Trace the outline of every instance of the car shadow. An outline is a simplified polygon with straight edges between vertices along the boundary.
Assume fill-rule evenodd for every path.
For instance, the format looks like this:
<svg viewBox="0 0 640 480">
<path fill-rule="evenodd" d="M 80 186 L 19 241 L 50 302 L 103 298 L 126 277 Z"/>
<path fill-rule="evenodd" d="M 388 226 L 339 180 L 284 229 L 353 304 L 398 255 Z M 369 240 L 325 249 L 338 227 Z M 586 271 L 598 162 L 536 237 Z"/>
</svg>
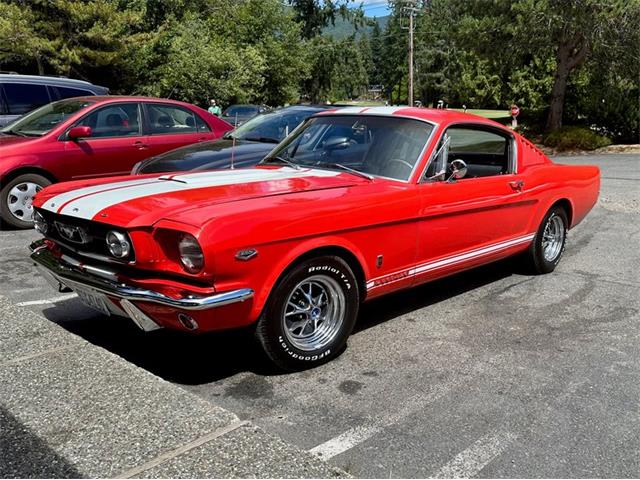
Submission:
<svg viewBox="0 0 640 480">
<path fill-rule="evenodd" d="M 250 328 L 196 335 L 174 331 L 163 330 L 147 333 L 142 332 L 129 320 L 124 318 L 100 316 L 78 320 L 68 319 L 60 320 L 59 312 L 54 313 L 64 302 L 59 302 L 59 307 L 44 309 L 44 315 L 69 331 L 168 381 L 188 385 L 206 384 L 243 372 L 250 372 L 264 376 L 283 374 L 273 367 L 255 340 Z M 367 302 L 362 306 L 353 335 L 400 316 L 432 305 L 515 274 L 524 273 L 518 263 L 511 259 L 498 262 Z M 78 302 L 74 299 L 66 302 Z"/>
</svg>

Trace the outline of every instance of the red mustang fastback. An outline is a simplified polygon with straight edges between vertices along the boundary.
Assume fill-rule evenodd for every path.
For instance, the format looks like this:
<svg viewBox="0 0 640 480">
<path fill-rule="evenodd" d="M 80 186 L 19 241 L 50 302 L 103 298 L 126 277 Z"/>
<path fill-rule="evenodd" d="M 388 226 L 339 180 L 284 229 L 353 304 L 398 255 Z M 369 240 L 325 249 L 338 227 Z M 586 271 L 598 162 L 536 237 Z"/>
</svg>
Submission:
<svg viewBox="0 0 640 480">
<path fill-rule="evenodd" d="M 85 303 L 104 313 L 127 316 L 146 332 L 163 327 L 198 332 L 252 325 L 268 356 L 283 369 L 300 369 L 329 360 L 340 352 L 353 328 L 361 302 L 515 254 L 523 254 L 537 273 L 552 272 L 564 251 L 567 230 L 578 224 L 596 203 L 599 190 L 599 168 L 592 166 L 556 165 L 530 143 L 507 128 L 486 119 L 445 110 L 382 108 L 351 108 L 316 115 L 300 126 L 254 168 L 114 178 L 54 185 L 43 190 L 34 200 L 36 228 L 46 237 L 32 245 L 34 261 L 60 290 L 73 289 Z"/>
</svg>

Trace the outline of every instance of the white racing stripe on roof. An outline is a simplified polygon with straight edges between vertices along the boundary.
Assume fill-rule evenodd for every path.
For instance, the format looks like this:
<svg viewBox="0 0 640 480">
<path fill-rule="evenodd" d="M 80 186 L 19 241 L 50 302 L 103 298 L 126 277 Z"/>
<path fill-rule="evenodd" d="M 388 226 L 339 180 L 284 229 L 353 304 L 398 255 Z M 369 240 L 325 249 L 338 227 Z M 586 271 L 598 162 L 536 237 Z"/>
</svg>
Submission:
<svg viewBox="0 0 640 480">
<path fill-rule="evenodd" d="M 334 113 L 345 114 L 357 114 L 361 113 L 362 110 L 366 109 L 366 107 L 360 107 L 362 106 L 358 107 L 348 107 L 340 108 Z"/>
<path fill-rule="evenodd" d="M 60 213 L 89 220 L 102 210 L 124 202 L 144 197 L 182 191 L 219 186 L 251 183 L 265 181 L 284 180 L 308 177 L 330 177 L 339 175 L 341 172 L 308 169 L 298 170 L 288 167 L 275 170 L 258 169 L 236 170 L 230 170 L 222 172 L 203 172 L 181 175 L 169 175 L 158 178 L 172 178 L 172 180 L 160 180 L 151 184 L 132 186 L 127 188 L 104 191 L 80 198 L 67 204 Z"/>
<path fill-rule="evenodd" d="M 366 110 L 363 114 L 380 115 L 393 115 L 395 112 L 409 108 L 408 106 L 382 106 L 380 107 L 373 107 Z"/>
</svg>

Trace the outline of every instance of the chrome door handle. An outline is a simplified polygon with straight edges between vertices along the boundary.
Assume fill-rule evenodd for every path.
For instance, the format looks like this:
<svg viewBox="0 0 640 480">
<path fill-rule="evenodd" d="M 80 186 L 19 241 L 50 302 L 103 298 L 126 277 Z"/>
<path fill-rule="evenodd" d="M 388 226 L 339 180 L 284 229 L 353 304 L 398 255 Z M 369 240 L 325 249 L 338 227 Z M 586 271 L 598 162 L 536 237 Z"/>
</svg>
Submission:
<svg viewBox="0 0 640 480">
<path fill-rule="evenodd" d="M 134 146 L 139 149 L 141 150 L 149 148 L 148 147 L 148 145 L 140 141 L 136 141 L 135 143 L 134 141 Z"/>
<path fill-rule="evenodd" d="M 518 192 L 522 191 L 522 190 L 524 186 L 524 181 L 522 180 L 517 180 L 509 182 L 510 187 L 515 191 L 519 191 Z"/>
</svg>

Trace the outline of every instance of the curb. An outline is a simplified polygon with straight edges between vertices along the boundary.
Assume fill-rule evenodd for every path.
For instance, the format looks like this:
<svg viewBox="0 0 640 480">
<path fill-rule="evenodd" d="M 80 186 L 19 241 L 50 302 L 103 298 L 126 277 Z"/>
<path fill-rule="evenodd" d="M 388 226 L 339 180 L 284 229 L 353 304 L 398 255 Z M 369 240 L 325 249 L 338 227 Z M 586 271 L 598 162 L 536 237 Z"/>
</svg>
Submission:
<svg viewBox="0 0 640 480">
<path fill-rule="evenodd" d="M 231 413 L 184 390 L 67 331 L 37 314 L 16 306 L 0 295 L 0 445 L 0 478 L 25 477 L 181 478 L 230 477 L 345 478 L 348 474 L 309 453 L 289 444 Z"/>
</svg>

